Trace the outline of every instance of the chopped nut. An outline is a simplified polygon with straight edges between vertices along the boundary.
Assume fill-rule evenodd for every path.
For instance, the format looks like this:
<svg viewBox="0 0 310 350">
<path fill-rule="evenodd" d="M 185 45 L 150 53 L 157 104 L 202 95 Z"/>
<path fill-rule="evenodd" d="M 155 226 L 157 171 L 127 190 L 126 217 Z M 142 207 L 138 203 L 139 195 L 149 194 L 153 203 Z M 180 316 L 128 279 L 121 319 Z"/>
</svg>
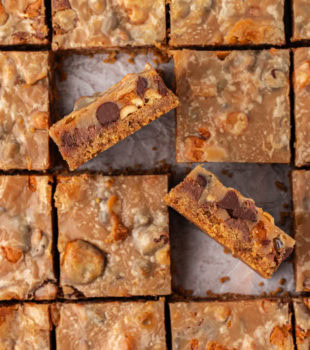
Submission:
<svg viewBox="0 0 310 350">
<path fill-rule="evenodd" d="M 195 136 L 190 136 L 185 139 L 185 146 L 184 144 L 185 152 L 185 158 L 189 161 L 198 161 L 202 159 L 204 155 L 204 150 L 207 145 L 207 144 L 206 140 Z"/>
<path fill-rule="evenodd" d="M 139 109 L 134 105 L 130 105 L 123 107 L 120 112 L 120 117 L 121 119 L 125 119 L 127 116 L 137 111 Z"/>
<path fill-rule="evenodd" d="M 76 13 L 74 10 L 70 9 L 65 9 L 67 10 L 60 11 L 56 13 L 53 19 L 54 24 L 55 24 L 60 28 L 61 32 L 65 33 L 70 31 L 74 29 L 76 25 L 77 17 Z"/>
<path fill-rule="evenodd" d="M 152 254 L 159 249 L 165 245 L 169 241 L 169 237 L 167 233 L 162 231 L 162 227 L 152 224 L 148 226 L 141 226 L 137 228 L 133 229 L 132 234 L 133 240 L 135 245 L 139 251 L 143 255 L 147 255 Z"/>
<path fill-rule="evenodd" d="M 104 270 L 105 266 L 105 259 L 103 254 L 98 248 L 87 242 L 82 240 L 75 240 L 67 243 L 65 249 L 62 261 L 62 270 L 64 274 L 65 278 L 69 283 L 78 284 L 87 284 L 92 282 L 102 274 Z"/>
<path fill-rule="evenodd" d="M 310 82 L 310 61 L 307 61 L 300 66 L 295 69 L 294 78 L 294 83 L 296 90 L 299 90 L 303 88 L 309 84 Z"/>
<path fill-rule="evenodd" d="M 279 326 L 274 327 L 274 328 L 271 333 L 270 338 L 270 343 L 274 345 L 281 346 L 287 345 L 286 344 L 286 340 L 289 335 L 289 331 L 288 327 L 284 325 L 284 326 L 281 327 Z"/>
<path fill-rule="evenodd" d="M 231 314 L 231 309 L 226 306 L 218 306 L 215 311 L 215 313 L 214 315 L 216 320 L 220 322 L 226 322 Z"/>
<path fill-rule="evenodd" d="M 139 97 L 135 97 L 137 98 L 133 98 L 131 101 L 134 105 L 138 107 L 142 107 L 143 105 L 143 100 Z"/>
<path fill-rule="evenodd" d="M 7 21 L 9 17 L 9 16 L 6 12 L 4 8 L 4 7 L 0 1 L 0 26 L 4 25 Z"/>
<path fill-rule="evenodd" d="M 164 265 L 170 265 L 170 250 L 168 245 L 165 246 L 156 252 L 155 257 L 157 263 Z"/>
<path fill-rule="evenodd" d="M 23 251 L 17 248 L 13 248 L 6 246 L 2 246 L 1 249 L 2 256 L 8 261 L 12 263 L 15 263 L 20 260 L 23 255 Z"/>
<path fill-rule="evenodd" d="M 226 131 L 234 135 L 240 135 L 248 126 L 248 119 L 246 115 L 244 113 L 240 112 L 233 112 L 219 116 L 219 123 L 222 128 Z"/>
<path fill-rule="evenodd" d="M 153 102 L 154 99 L 160 99 L 162 96 L 155 90 L 151 88 L 145 91 L 145 95 L 144 96 L 147 102 L 145 103 L 152 102 Z"/>
<path fill-rule="evenodd" d="M 97 14 L 100 14 L 105 10 L 106 6 L 106 0 L 88 0 L 89 7 Z"/>
</svg>

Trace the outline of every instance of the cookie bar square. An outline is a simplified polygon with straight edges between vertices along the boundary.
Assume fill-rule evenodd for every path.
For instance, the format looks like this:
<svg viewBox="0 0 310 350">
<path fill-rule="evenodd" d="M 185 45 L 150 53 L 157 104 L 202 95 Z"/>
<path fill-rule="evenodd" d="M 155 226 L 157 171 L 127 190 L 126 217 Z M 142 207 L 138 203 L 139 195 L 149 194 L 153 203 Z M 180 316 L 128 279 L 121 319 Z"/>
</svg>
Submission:
<svg viewBox="0 0 310 350">
<path fill-rule="evenodd" d="M 57 290 L 55 284 L 52 253 L 52 241 L 51 192 L 52 192 L 51 183 L 52 179 L 47 176 L 0 176 L 0 275 L 1 279 L 0 300 L 17 299 L 52 299 L 56 296 Z"/>
<path fill-rule="evenodd" d="M 9 349 L 50 350 L 50 332 L 52 328 L 49 305 L 43 304 L 25 303 L 21 305 L 1 306 L 0 309 L 0 317 L 1 321 L 0 330 L 0 348 L 4 350 Z"/>
<path fill-rule="evenodd" d="M 107 1 L 103 0 L 52 0 L 52 7 L 53 37 L 52 50 L 81 49 L 88 49 L 113 48 L 131 46 L 150 46 L 156 43 L 164 42 L 166 38 L 166 21 L 165 0 L 111 0 Z"/>
<path fill-rule="evenodd" d="M 0 46 L 19 45 L 43 45 L 48 44 L 48 28 L 46 24 L 46 17 L 45 19 L 46 12 L 44 0 L 0 0 Z"/>
<path fill-rule="evenodd" d="M 238 191 L 230 187 L 226 187 L 219 181 L 215 175 L 198 165 L 194 170 L 191 171 L 184 181 L 171 190 L 165 198 L 166 203 L 200 228 L 200 229 L 225 247 L 232 251 L 232 254 L 247 264 L 264 278 L 271 278 L 273 274 L 278 268 L 282 261 L 288 258 L 292 252 L 295 244 L 294 239 L 275 226 L 273 217 L 256 206 L 253 200 L 242 196 Z"/>
<path fill-rule="evenodd" d="M 296 242 L 295 261 L 295 275 L 296 291 L 310 291 L 310 244 L 309 240 L 310 234 L 310 171 L 299 170 L 301 171 L 293 171 L 292 178 L 293 201 L 294 205 L 295 223 L 295 236 Z"/>
<path fill-rule="evenodd" d="M 174 46 L 207 45 L 244 45 L 267 44 L 277 45 L 285 43 L 284 20 L 284 0 L 263 0 L 259 1 L 253 0 L 246 1 L 238 0 L 171 0 L 170 4 L 171 10 L 171 36 L 170 45 Z"/>
<path fill-rule="evenodd" d="M 299 48 L 294 51 L 294 82 L 295 104 L 295 134 L 296 138 L 295 147 L 295 162 L 296 166 L 310 165 L 310 127 L 309 122 L 310 118 L 310 114 L 309 110 L 310 106 L 309 100 L 310 96 L 310 48 Z"/>
<path fill-rule="evenodd" d="M 97 350 L 106 349 L 165 350 L 166 348 L 165 329 L 164 300 L 150 301 L 91 303 L 80 303 L 74 304 L 68 303 L 59 305 L 59 314 L 56 331 L 57 343 L 57 348 L 69 350 L 80 349 L 90 349 Z"/>
<path fill-rule="evenodd" d="M 306 40 L 310 39 L 310 14 L 309 1 L 307 0 L 293 0 L 293 35 L 292 40 L 295 41 L 302 40 Z"/>
<path fill-rule="evenodd" d="M 147 63 L 145 70 L 138 74 L 128 74 L 118 83 L 103 93 L 96 94 L 89 97 L 81 97 L 76 103 L 73 112 L 53 125 L 50 130 L 50 135 L 58 146 L 61 154 L 68 164 L 71 171 L 89 160 L 140 129 L 178 105 L 178 99 L 171 91 L 167 89 L 163 81 L 156 71 Z"/>
<path fill-rule="evenodd" d="M 49 111 L 49 56 L 48 52 L 11 52 L 0 52 L 0 146 L 1 150 L 0 155 L 0 169 L 4 170 L 15 169 L 42 170 L 48 169 L 50 165 L 48 128 L 50 116 Z"/>
<path fill-rule="evenodd" d="M 267 163 L 290 163 L 290 113 L 289 90 L 289 74 L 290 62 L 288 50 L 280 50 L 272 49 L 260 51 L 239 51 L 217 52 L 182 50 L 173 52 L 174 57 L 177 88 L 177 94 L 180 100 L 180 105 L 177 110 L 177 136 L 176 141 L 178 162 L 244 162 Z"/>
<path fill-rule="evenodd" d="M 298 299 L 296 298 L 293 302 L 294 306 L 295 322 L 295 332 L 296 336 L 297 350 L 308 350 L 310 346 L 310 298 L 302 298 Z"/>
<path fill-rule="evenodd" d="M 167 176 L 163 175 L 110 177 L 98 175 L 82 175 L 70 177 L 59 177 L 55 196 L 58 218 L 59 231 L 58 248 L 60 255 L 60 283 L 65 297 L 83 297 L 163 295 L 170 294 L 171 290 L 168 212 L 163 198 L 167 192 Z"/>
<path fill-rule="evenodd" d="M 175 350 L 195 349 L 200 350 L 213 350 L 217 349 L 221 350 L 240 349 L 278 349 L 293 350 L 294 346 L 291 328 L 291 317 L 288 303 L 277 300 L 260 299 L 258 300 L 251 300 L 227 302 L 213 301 L 215 302 L 182 302 L 170 303 L 172 338 L 172 349 Z"/>
</svg>

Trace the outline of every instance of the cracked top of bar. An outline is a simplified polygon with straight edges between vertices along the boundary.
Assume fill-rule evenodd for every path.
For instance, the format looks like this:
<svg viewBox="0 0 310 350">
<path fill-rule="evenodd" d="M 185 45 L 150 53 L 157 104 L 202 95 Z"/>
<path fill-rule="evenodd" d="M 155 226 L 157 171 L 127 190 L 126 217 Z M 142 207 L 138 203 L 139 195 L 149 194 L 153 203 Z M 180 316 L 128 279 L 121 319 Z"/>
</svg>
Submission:
<svg viewBox="0 0 310 350">
<path fill-rule="evenodd" d="M 295 324 L 295 329 L 297 348 L 299 350 L 309 350 L 310 346 L 310 298 L 303 298 L 297 299 L 297 297 L 294 301 Z"/>
<path fill-rule="evenodd" d="M 152 295 L 165 295 L 171 292 L 169 231 L 167 207 L 163 201 L 163 197 L 167 192 L 167 176 L 163 175 L 109 177 L 98 175 L 83 175 L 70 177 L 58 177 L 58 183 L 55 196 L 58 213 L 59 234 L 58 249 L 60 254 L 61 286 L 66 297 L 86 297 Z"/>
<path fill-rule="evenodd" d="M 52 46 L 53 50 L 76 49 L 88 49 L 113 48 L 131 46 L 149 46 L 166 41 L 166 21 L 165 0 L 59 0 L 52 0 L 53 38 Z"/>
<path fill-rule="evenodd" d="M 81 97 L 76 103 L 73 112 L 59 121 L 50 128 L 50 135 L 58 146 L 61 154 L 68 164 L 71 171 L 72 170 L 94 157 L 99 153 L 107 149 L 174 108 L 178 105 L 178 99 L 165 85 L 163 81 L 156 71 L 147 63 L 144 71 L 140 73 L 130 74 L 126 75 L 121 81 L 113 86 L 105 92 L 96 94 L 89 97 Z"/>
<path fill-rule="evenodd" d="M 173 51 L 177 88 L 177 94 L 180 100 L 180 105 L 177 110 L 177 137 L 176 141 L 178 162 L 244 162 L 267 163 L 290 163 L 290 113 L 289 90 L 289 72 L 290 62 L 288 50 L 272 50 L 214 52 L 185 50 Z"/>
<path fill-rule="evenodd" d="M 241 0 L 171 0 L 171 36 L 170 45 L 174 46 L 235 45 L 244 45 L 267 44 L 277 45 L 285 43 L 284 20 L 284 0 L 249 0 L 245 1 Z"/>
<path fill-rule="evenodd" d="M 274 224 L 274 220 L 272 216 L 256 206 L 253 200 L 242 196 L 238 191 L 230 187 L 226 187 L 219 181 L 215 175 L 198 165 L 194 170 L 192 170 L 182 183 L 172 189 L 165 199 L 168 205 L 172 207 L 225 247 L 231 250 L 234 256 L 235 256 L 247 264 L 262 276 L 266 278 L 271 278 L 273 274 L 278 268 L 281 263 L 290 256 L 293 251 L 295 243 L 294 239 L 289 236 Z"/>
<path fill-rule="evenodd" d="M 44 0 L 0 0 L 0 46 L 19 45 L 39 45 L 48 44 L 48 28 L 46 24 Z"/>
<path fill-rule="evenodd" d="M 112 349 L 119 350 L 123 349 L 144 350 L 166 350 L 165 328 L 164 302 L 161 298 L 159 301 L 152 301 L 90 303 L 66 304 L 58 305 L 58 314 L 56 325 L 57 348 L 66 350 L 85 349 L 99 350 L 106 349 Z"/>
<path fill-rule="evenodd" d="M 55 297 L 57 291 L 53 283 L 54 279 L 52 252 L 52 233 L 51 210 L 51 178 L 47 176 L 0 176 L 0 293 L 0 300 L 15 299 L 51 299 Z"/>
<path fill-rule="evenodd" d="M 294 82 L 295 104 L 295 132 L 296 136 L 295 149 L 295 164 L 298 166 L 310 165 L 310 128 L 309 117 L 310 101 L 309 103 L 310 95 L 310 48 L 299 48 L 294 51 Z"/>
<path fill-rule="evenodd" d="M 0 169 L 5 170 L 13 169 L 46 170 L 50 166 L 49 149 L 49 138 L 48 134 L 49 120 L 49 56 L 48 52 L 12 52 L 0 52 L 0 146 L 1 150 L 0 155 Z"/>
<path fill-rule="evenodd" d="M 25 303 L 21 305 L 1 306 L 0 309 L 0 348 L 4 350 L 17 349 L 42 350 L 50 350 L 50 333 L 52 326 L 50 318 L 49 305 Z"/>
<path fill-rule="evenodd" d="M 178 302 L 170 304 L 172 339 L 172 350 L 185 350 L 189 349 L 202 350 L 233 350 L 237 349 L 258 350 L 265 350 L 269 349 L 280 350 L 294 350 L 294 346 L 291 327 L 291 319 L 288 304 L 280 301 L 274 300 L 262 299 L 260 300 L 254 300 L 227 302 Z"/>
<path fill-rule="evenodd" d="M 295 219 L 295 237 L 296 241 L 295 264 L 295 273 L 296 291 L 310 291 L 310 234 L 309 236 L 310 228 L 310 171 L 303 171 L 293 171 L 292 179 L 293 191 L 293 196 Z"/>
<path fill-rule="evenodd" d="M 302 40 L 306 40 L 310 39 L 310 14 L 309 1 L 307 0 L 293 0 L 293 35 L 292 40 L 295 41 Z"/>
</svg>

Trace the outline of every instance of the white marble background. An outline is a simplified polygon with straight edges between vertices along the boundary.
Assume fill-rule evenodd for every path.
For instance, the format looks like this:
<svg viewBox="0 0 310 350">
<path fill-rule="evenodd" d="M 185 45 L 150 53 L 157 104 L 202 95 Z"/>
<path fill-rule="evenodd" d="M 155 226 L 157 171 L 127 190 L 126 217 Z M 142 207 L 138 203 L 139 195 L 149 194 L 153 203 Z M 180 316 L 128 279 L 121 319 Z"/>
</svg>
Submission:
<svg viewBox="0 0 310 350">
<path fill-rule="evenodd" d="M 264 291 L 268 293 L 278 288 L 280 279 L 284 278 L 288 281 L 281 287 L 286 291 L 294 291 L 294 284 L 293 267 L 291 262 L 285 262 L 271 280 L 265 280 L 244 264 L 230 255 L 224 253 L 222 247 L 178 214 L 170 210 L 173 286 L 192 290 L 194 296 L 206 297 L 206 291 L 210 290 L 214 293 L 234 293 L 258 295 Z M 170 112 L 136 133 L 82 166 L 79 170 L 86 170 L 107 172 L 109 171 L 120 172 L 130 168 L 133 172 L 138 165 L 141 170 L 149 173 L 153 168 L 160 168 L 163 161 L 171 166 L 172 172 L 171 185 L 175 185 L 183 179 L 190 164 L 177 164 L 175 160 L 175 112 Z M 66 72 L 67 78 L 61 81 L 57 79 L 57 88 L 59 93 L 57 111 L 59 117 L 71 113 L 75 100 L 82 96 L 105 90 L 118 81 L 126 74 L 143 70 L 145 62 L 149 62 L 154 65 L 152 55 L 138 55 L 135 59 L 135 64 L 128 63 L 128 55 L 122 52 L 114 64 L 103 63 L 107 54 L 97 54 L 92 57 L 80 55 L 70 55 L 63 62 L 62 69 Z M 285 165 L 233 164 L 229 163 L 209 164 L 204 166 L 217 174 L 224 184 L 238 189 L 243 195 L 251 197 L 255 200 L 257 205 L 274 215 L 276 223 L 280 224 L 280 213 L 291 211 L 290 167 Z M 158 66 L 164 73 L 165 79 L 169 84 L 173 84 L 173 62 Z M 290 216 L 280 228 L 291 234 L 291 220 Z M 278 180 L 287 187 L 288 191 L 282 191 L 274 184 Z M 229 276 L 230 280 L 223 284 L 218 280 L 224 276 Z M 223 174 L 223 169 L 231 173 L 232 177 Z M 258 286 L 259 282 L 264 282 L 264 286 Z M 289 208 L 283 208 L 285 204 L 289 204 Z"/>
</svg>

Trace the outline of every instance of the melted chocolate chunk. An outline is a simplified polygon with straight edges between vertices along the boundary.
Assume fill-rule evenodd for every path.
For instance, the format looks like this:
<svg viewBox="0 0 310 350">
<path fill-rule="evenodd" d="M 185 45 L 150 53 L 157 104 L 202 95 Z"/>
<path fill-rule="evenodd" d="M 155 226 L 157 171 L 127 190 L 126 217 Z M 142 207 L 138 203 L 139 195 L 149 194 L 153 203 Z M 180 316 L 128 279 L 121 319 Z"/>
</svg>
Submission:
<svg viewBox="0 0 310 350">
<path fill-rule="evenodd" d="M 255 206 L 253 202 L 251 201 L 246 201 L 239 207 L 234 209 L 233 212 L 233 216 L 237 218 L 254 222 L 256 222 L 257 218 L 257 211 Z"/>
<path fill-rule="evenodd" d="M 202 192 L 203 192 L 204 188 L 201 186 L 195 181 L 188 179 L 184 181 L 180 188 L 185 192 L 189 194 L 194 200 L 198 201 L 201 196 Z"/>
<path fill-rule="evenodd" d="M 199 174 L 196 178 L 196 181 L 200 186 L 205 188 L 208 183 L 208 179 L 203 175 Z"/>
<path fill-rule="evenodd" d="M 97 119 L 102 126 L 106 126 L 112 123 L 117 121 L 120 117 L 120 111 L 118 105 L 113 102 L 106 102 L 99 106 L 97 110 L 96 115 Z"/>
<path fill-rule="evenodd" d="M 72 135 L 71 133 L 64 131 L 61 136 L 61 141 L 62 147 L 66 148 L 70 150 L 71 150 L 77 147 L 78 145 L 77 138 L 78 140 L 77 133 L 77 129 L 75 129 Z"/>
<path fill-rule="evenodd" d="M 251 241 L 249 229 L 246 223 L 243 220 L 231 218 L 225 221 L 225 222 L 230 228 L 235 229 L 236 229 L 242 232 L 242 236 L 243 238 L 246 242 L 250 242 Z"/>
<path fill-rule="evenodd" d="M 165 85 L 161 79 L 159 77 L 157 80 L 157 85 L 158 91 L 160 95 L 165 96 L 168 94 L 168 91 Z"/>
<path fill-rule="evenodd" d="M 136 90 L 138 95 L 142 98 L 143 98 L 143 97 L 148 85 L 148 81 L 144 78 L 139 76 L 137 82 L 137 86 Z"/>
<path fill-rule="evenodd" d="M 223 199 L 218 202 L 217 201 L 218 206 L 224 209 L 229 210 L 235 210 L 239 208 L 240 206 L 239 201 L 237 195 L 233 190 L 227 192 Z"/>
</svg>

